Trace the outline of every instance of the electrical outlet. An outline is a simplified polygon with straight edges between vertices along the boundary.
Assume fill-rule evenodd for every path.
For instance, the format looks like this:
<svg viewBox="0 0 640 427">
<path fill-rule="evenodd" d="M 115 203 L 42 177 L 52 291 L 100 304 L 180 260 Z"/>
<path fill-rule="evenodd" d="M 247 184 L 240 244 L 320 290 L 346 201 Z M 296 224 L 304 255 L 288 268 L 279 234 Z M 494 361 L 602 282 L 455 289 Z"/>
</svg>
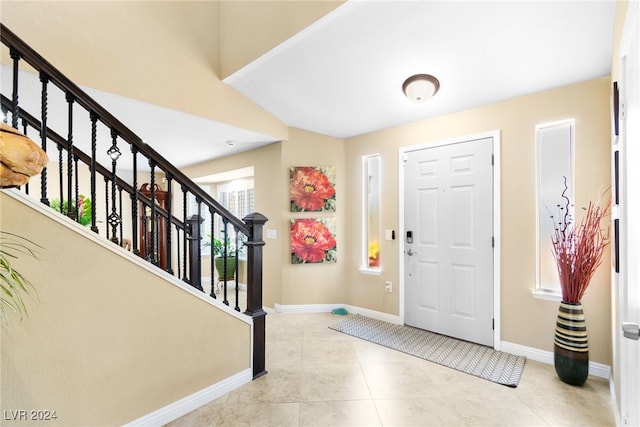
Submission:
<svg viewBox="0 0 640 427">
<path fill-rule="evenodd" d="M 388 281 L 386 282 L 385 283 L 385 291 L 389 293 L 393 292 L 392 291 L 392 282 Z"/>
</svg>

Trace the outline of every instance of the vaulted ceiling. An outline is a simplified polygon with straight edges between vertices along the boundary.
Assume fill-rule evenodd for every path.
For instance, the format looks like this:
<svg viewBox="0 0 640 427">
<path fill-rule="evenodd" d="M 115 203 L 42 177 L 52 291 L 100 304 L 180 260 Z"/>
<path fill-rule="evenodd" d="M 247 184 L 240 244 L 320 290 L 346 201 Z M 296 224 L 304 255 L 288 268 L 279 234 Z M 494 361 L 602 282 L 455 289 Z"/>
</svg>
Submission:
<svg viewBox="0 0 640 427">
<path fill-rule="evenodd" d="M 510 98 L 608 75 L 610 70 L 615 9 L 615 2 L 517 1 L 352 1 L 344 4 L 320 20 L 229 77 L 225 81 L 288 125 L 328 135 L 346 138 L 426 118 L 493 103 Z M 421 104 L 410 103 L 403 95 L 400 87 L 406 78 L 423 72 L 439 78 L 441 88 L 434 98 Z"/>
<path fill-rule="evenodd" d="M 179 167 L 243 151 L 286 138 L 286 126 L 344 138 L 491 103 L 610 74 L 616 1 L 406 1 L 290 2 L 14 2 L 2 0 L 2 20 L 20 36 L 109 107 L 126 124 Z M 410 103 L 402 94 L 401 85 L 408 76 L 419 73 L 429 73 L 440 79 L 441 89 L 433 99 L 421 104 Z"/>
</svg>

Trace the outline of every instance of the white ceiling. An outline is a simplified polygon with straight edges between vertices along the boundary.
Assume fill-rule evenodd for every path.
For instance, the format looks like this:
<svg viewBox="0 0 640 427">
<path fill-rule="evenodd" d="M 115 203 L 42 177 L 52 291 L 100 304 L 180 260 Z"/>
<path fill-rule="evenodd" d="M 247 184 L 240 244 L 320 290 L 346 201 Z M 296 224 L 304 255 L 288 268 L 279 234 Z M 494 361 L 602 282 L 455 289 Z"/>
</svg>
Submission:
<svg viewBox="0 0 640 427">
<path fill-rule="evenodd" d="M 352 1 L 339 7 L 325 17 L 227 78 L 225 82 L 290 126 L 342 138 L 363 134 L 409 122 L 493 103 L 521 95 L 604 76 L 610 74 L 615 8 L 615 1 Z M 440 90 L 433 99 L 421 104 L 414 104 L 405 98 L 401 90 L 402 83 L 409 76 L 422 73 L 431 74 L 440 80 Z"/>
</svg>

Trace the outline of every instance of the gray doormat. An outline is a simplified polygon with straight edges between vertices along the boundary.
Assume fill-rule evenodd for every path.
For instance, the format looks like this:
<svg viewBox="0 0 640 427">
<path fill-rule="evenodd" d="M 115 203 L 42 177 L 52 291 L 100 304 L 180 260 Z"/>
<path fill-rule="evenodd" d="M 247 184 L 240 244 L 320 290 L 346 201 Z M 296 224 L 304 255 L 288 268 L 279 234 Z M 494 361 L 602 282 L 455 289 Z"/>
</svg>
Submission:
<svg viewBox="0 0 640 427">
<path fill-rule="evenodd" d="M 408 326 L 393 324 L 359 315 L 347 317 L 329 328 L 331 329 L 396 350 L 494 382 L 512 387 L 517 387 L 523 371 L 526 358 L 495 350 L 489 347 L 453 338 Z"/>
</svg>

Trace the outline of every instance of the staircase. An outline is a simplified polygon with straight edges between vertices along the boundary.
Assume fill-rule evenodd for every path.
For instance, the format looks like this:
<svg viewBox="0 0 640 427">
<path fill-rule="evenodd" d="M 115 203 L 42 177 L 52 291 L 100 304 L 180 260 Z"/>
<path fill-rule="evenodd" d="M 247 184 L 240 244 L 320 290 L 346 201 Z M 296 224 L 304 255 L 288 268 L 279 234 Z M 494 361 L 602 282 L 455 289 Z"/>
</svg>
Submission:
<svg viewBox="0 0 640 427">
<path fill-rule="evenodd" d="M 204 297 L 218 300 L 251 320 L 252 371 L 254 379 L 265 374 L 265 313 L 262 308 L 262 274 L 263 226 L 268 219 L 259 213 L 252 213 L 241 219 L 236 217 L 156 151 L 25 43 L 8 28 L 0 24 L 1 42 L 10 50 L 12 87 L 2 87 L 1 104 L 4 121 L 38 143 L 58 168 L 47 167 L 20 190 L 52 211 L 84 225 L 107 244 L 124 248 L 146 263 L 148 268 L 162 270 L 185 283 Z M 246 305 L 242 307 L 237 286 L 228 286 L 229 279 L 222 277 L 220 294 L 215 293 L 214 257 L 202 257 L 203 242 L 217 231 L 235 238 L 235 253 L 224 249 L 224 263 L 237 254 L 242 245 L 246 246 L 247 259 L 246 284 L 247 288 Z M 39 112 L 23 107 L 21 94 L 34 92 L 34 88 L 22 80 L 24 69 L 34 69 L 39 81 Z M 211 273 L 211 293 L 205 294 L 201 282 L 203 259 L 207 259 Z M 66 131 L 60 131 L 61 125 L 53 126 L 53 113 L 66 115 Z M 65 251 L 64 241 L 60 241 L 56 249 Z M 214 230 L 215 224 L 223 224 L 221 230 Z M 236 279 L 240 275 L 236 264 Z"/>
</svg>

